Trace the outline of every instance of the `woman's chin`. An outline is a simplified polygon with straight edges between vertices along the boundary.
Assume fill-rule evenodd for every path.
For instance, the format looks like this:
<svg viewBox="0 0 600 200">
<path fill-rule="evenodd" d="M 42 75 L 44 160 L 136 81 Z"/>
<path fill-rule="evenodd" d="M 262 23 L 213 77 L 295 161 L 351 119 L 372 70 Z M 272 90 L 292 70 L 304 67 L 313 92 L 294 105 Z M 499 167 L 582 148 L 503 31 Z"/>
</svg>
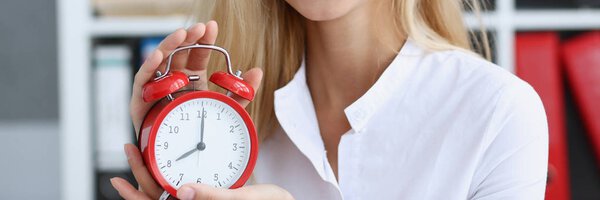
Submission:
<svg viewBox="0 0 600 200">
<path fill-rule="evenodd" d="M 313 21 L 330 21 L 339 18 L 345 14 L 346 13 L 331 11 L 332 10 L 328 10 L 318 11 L 313 10 L 309 11 L 305 12 L 307 13 L 300 12 L 300 14 L 304 16 L 307 19 Z"/>
<path fill-rule="evenodd" d="M 334 20 L 346 15 L 350 12 L 356 7 L 363 2 L 360 0 L 343 0 L 323 2 L 321 1 L 306 1 L 298 2 L 295 0 L 287 0 L 288 4 L 290 5 L 303 16 L 307 19 L 313 21 L 329 21 Z"/>
</svg>

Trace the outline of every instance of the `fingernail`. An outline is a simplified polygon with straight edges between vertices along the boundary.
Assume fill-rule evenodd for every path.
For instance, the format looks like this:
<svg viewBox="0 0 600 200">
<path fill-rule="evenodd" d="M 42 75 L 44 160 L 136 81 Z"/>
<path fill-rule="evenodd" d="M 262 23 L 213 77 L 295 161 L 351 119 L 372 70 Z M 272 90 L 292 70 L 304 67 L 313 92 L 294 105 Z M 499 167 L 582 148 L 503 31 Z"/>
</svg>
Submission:
<svg viewBox="0 0 600 200">
<path fill-rule="evenodd" d="M 110 177 L 110 182 L 113 187 L 116 188 L 115 183 L 115 177 L 111 178 Z"/>
<path fill-rule="evenodd" d="M 181 187 L 177 192 L 177 197 L 182 200 L 193 200 L 194 198 L 195 193 L 194 190 L 188 187 Z"/>
<path fill-rule="evenodd" d="M 127 144 L 125 144 L 124 147 L 124 151 L 126 155 L 127 159 L 130 159 L 130 152 L 127 147 Z"/>
</svg>

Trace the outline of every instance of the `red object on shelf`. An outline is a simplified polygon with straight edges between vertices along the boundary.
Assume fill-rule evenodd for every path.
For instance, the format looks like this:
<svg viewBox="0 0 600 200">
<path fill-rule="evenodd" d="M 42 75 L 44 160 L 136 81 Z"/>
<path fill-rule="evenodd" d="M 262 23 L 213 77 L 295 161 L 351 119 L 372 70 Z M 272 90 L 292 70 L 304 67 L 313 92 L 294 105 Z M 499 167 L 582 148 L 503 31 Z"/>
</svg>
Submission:
<svg viewBox="0 0 600 200">
<path fill-rule="evenodd" d="M 561 72 L 559 47 L 560 41 L 558 34 L 554 32 L 535 32 L 530 33 L 518 33 L 516 37 L 516 74 L 531 85 L 541 97 L 548 118 L 549 134 L 549 156 L 548 179 L 546 191 L 546 199 L 551 200 L 563 200 L 570 199 L 567 140 L 566 129 L 564 98 L 564 91 Z"/>
<path fill-rule="evenodd" d="M 599 167 L 600 165 L 600 31 L 586 33 L 569 40 L 564 44 L 563 53 L 565 60 L 565 66 L 569 82 L 574 94 L 576 102 L 583 119 L 589 138 L 594 150 Z"/>
</svg>

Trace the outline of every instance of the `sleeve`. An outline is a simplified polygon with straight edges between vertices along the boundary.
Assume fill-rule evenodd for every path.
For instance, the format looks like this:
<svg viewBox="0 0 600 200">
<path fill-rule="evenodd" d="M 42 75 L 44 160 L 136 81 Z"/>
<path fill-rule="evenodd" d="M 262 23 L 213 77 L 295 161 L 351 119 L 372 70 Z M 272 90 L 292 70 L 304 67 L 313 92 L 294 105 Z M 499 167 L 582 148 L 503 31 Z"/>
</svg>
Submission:
<svg viewBox="0 0 600 200">
<path fill-rule="evenodd" d="M 469 199 L 478 200 L 515 199 L 540 200 L 544 199 L 547 174 L 548 152 L 548 132 L 546 115 L 541 101 L 535 90 L 525 82 L 520 81 L 516 84 L 505 87 L 497 102 L 495 110 L 488 127 L 489 140 L 487 148 L 485 148 L 471 184 Z"/>
</svg>

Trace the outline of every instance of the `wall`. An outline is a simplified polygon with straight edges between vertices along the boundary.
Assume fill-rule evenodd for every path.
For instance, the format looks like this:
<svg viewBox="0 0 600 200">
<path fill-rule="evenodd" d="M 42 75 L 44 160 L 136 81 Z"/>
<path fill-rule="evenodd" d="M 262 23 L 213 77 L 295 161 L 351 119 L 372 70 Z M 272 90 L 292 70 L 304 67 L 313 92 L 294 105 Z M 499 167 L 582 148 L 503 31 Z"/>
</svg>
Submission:
<svg viewBox="0 0 600 200">
<path fill-rule="evenodd" d="M 0 148 L 0 159 L 3 163 L 0 167 L 0 187 L 2 191 L 2 199 L 59 199 L 59 187 L 58 110 L 57 61 L 55 0 L 1 0 L 0 5 L 0 136 L 2 144 Z"/>
</svg>

